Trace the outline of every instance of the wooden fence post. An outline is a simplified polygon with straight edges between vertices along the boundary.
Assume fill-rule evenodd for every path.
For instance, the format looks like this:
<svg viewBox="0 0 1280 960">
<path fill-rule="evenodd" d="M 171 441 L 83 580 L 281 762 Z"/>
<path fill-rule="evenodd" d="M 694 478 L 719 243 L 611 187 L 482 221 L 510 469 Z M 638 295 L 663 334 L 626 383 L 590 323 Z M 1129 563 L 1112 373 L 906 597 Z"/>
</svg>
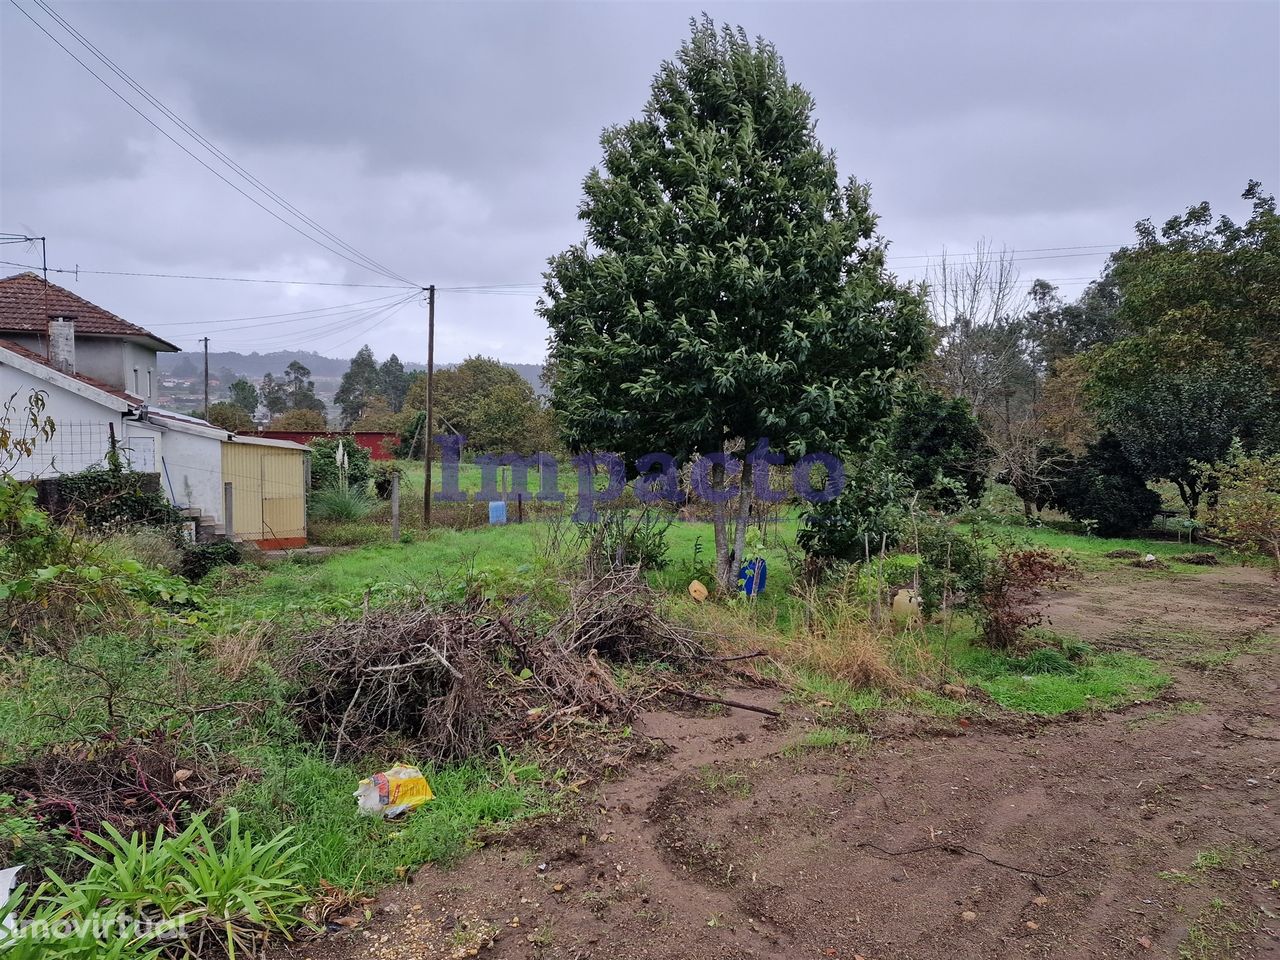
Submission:
<svg viewBox="0 0 1280 960">
<path fill-rule="evenodd" d="M 400 473 L 394 470 L 391 474 L 391 530 L 393 542 L 398 542 L 400 538 Z"/>
</svg>

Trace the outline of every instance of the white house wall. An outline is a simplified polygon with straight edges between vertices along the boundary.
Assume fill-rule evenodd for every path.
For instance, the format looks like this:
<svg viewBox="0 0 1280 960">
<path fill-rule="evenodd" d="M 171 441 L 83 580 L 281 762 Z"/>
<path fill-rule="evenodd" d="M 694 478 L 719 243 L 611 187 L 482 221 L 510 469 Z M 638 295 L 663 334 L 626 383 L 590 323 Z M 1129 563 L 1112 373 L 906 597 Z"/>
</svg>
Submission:
<svg viewBox="0 0 1280 960">
<path fill-rule="evenodd" d="M 162 485 L 171 502 L 180 507 L 198 507 L 207 515 L 214 516 L 218 522 L 223 522 L 223 493 L 221 440 L 170 430 L 164 434 L 163 451 L 160 467 Z"/>
<path fill-rule="evenodd" d="M 9 468 L 10 473 L 19 479 L 26 480 L 62 473 L 72 473 L 103 464 L 109 445 L 109 424 L 114 426 L 117 437 L 123 438 L 123 415 L 87 398 L 55 386 L 32 375 L 0 363 L 0 403 L 6 402 L 16 393 L 10 416 L 10 430 L 23 424 L 27 408 L 27 400 L 33 390 L 44 391 L 46 404 L 44 415 L 52 418 L 56 428 L 53 439 L 39 443 L 33 457 L 25 458 Z"/>
</svg>

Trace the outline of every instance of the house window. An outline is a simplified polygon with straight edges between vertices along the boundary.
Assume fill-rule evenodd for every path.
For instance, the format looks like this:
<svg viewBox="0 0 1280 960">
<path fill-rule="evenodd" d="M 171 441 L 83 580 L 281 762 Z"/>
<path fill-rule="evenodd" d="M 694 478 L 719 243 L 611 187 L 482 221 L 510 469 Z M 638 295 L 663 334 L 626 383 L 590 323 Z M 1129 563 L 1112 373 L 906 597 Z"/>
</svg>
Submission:
<svg viewBox="0 0 1280 960">
<path fill-rule="evenodd" d="M 147 391 L 146 396 L 149 400 L 152 396 L 153 390 L 152 377 L 153 379 L 153 371 L 148 368 L 147 375 Z"/>
<path fill-rule="evenodd" d="M 136 366 L 133 370 L 133 392 L 136 396 L 140 393 L 139 370 Z"/>
</svg>

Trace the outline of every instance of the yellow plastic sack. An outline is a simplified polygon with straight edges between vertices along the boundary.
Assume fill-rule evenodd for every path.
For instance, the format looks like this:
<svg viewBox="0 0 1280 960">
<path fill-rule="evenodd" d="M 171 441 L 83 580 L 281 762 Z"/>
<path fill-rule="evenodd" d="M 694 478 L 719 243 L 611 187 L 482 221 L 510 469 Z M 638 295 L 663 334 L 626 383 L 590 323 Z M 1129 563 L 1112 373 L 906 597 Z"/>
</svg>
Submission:
<svg viewBox="0 0 1280 960">
<path fill-rule="evenodd" d="M 414 809 L 433 799 L 434 794 L 424 774 L 417 768 L 398 765 L 361 781 L 354 795 L 361 813 L 367 815 L 381 815 L 385 818 L 392 818 Z"/>
</svg>

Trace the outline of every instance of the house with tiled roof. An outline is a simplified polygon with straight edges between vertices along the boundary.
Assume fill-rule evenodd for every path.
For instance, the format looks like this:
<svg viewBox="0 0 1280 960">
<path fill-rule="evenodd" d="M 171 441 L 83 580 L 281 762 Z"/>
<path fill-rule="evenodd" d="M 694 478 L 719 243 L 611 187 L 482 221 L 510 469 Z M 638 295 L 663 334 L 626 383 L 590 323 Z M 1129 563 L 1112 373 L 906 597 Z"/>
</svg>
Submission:
<svg viewBox="0 0 1280 960">
<path fill-rule="evenodd" d="M 306 543 L 307 447 L 292 442 L 234 434 L 198 418 L 159 409 L 149 402 L 157 383 L 155 361 L 156 353 L 180 348 L 86 300 L 29 273 L 0 280 L 0 422 L 21 433 L 30 398 L 37 396 L 56 427 L 51 437 L 38 443 L 32 455 L 0 464 L 4 473 L 26 482 L 103 466 L 112 447 L 131 470 L 157 475 L 160 488 L 172 503 L 217 532 L 271 546 L 298 546 Z"/>
<path fill-rule="evenodd" d="M 0 279 L 0 337 L 45 357 L 58 366 L 69 365 L 72 370 L 126 392 L 141 401 L 151 401 L 158 383 L 156 356 L 158 352 L 178 352 L 181 348 L 54 283 L 47 283 L 35 273 L 28 272 Z"/>
</svg>

